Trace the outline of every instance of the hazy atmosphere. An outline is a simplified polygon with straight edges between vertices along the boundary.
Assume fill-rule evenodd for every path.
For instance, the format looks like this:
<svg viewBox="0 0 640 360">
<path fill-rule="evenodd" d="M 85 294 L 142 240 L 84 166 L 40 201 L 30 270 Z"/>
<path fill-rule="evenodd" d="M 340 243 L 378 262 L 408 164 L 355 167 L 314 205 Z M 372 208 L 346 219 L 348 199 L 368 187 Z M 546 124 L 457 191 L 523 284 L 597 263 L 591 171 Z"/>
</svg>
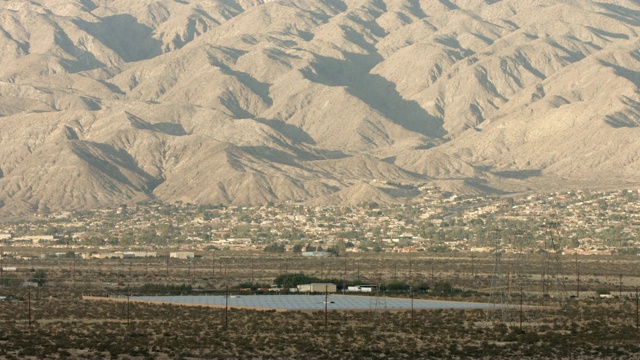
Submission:
<svg viewBox="0 0 640 360">
<path fill-rule="evenodd" d="M 389 204 L 418 196 L 422 186 L 434 186 L 461 194 L 496 194 L 578 188 L 609 188 L 637 186 L 640 173 L 638 9 L 637 1 L 530 1 L 306 0 L 150 1 L 51 0 L 47 1 L 4 1 L 0 9 L 0 212 L 6 217 L 34 212 L 87 209 L 149 199 L 200 203 L 253 204 L 290 201 L 312 204 L 357 204 L 367 199 Z"/>
<path fill-rule="evenodd" d="M 0 360 L 79 359 L 145 360 L 150 359 L 640 359 L 640 0 L 1 0 L 0 5 Z"/>
</svg>

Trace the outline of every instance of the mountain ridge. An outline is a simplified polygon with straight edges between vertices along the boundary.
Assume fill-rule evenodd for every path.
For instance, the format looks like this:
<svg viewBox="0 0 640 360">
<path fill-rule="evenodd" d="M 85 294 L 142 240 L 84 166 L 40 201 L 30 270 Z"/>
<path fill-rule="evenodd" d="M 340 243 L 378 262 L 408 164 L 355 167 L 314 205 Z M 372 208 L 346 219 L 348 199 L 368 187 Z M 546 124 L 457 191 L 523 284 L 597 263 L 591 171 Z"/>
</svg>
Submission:
<svg viewBox="0 0 640 360">
<path fill-rule="evenodd" d="M 0 212 L 7 217 L 42 211 L 85 209 L 147 199 L 209 203 L 252 204 L 282 202 L 351 204 L 375 198 L 377 202 L 407 201 L 421 196 L 420 188 L 435 186 L 456 192 L 505 194 L 580 186 L 594 188 L 637 187 L 640 173 L 640 100 L 639 3 L 629 0 L 564 2 L 560 0 L 479 2 L 467 0 L 429 2 L 422 0 L 281 0 L 169 1 L 43 0 L 31 2 L 7 1 L 0 6 Z"/>
</svg>

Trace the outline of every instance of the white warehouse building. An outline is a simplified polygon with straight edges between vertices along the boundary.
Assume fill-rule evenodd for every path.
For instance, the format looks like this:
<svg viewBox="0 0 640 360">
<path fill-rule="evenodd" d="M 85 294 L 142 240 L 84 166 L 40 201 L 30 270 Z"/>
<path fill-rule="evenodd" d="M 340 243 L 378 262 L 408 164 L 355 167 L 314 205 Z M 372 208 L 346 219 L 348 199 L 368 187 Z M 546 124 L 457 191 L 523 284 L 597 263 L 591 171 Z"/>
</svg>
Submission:
<svg viewBox="0 0 640 360">
<path fill-rule="evenodd" d="M 374 285 L 357 285 L 355 286 L 348 286 L 347 291 L 350 292 L 375 292 L 378 286 Z"/>
<path fill-rule="evenodd" d="M 297 285 L 298 292 L 315 292 L 322 293 L 326 292 L 333 293 L 337 292 L 337 288 L 336 284 L 330 283 L 310 283 L 312 284 Z"/>
<path fill-rule="evenodd" d="M 195 255 L 194 252 L 171 252 L 170 254 L 170 258 L 183 259 L 187 259 L 194 258 Z"/>
</svg>

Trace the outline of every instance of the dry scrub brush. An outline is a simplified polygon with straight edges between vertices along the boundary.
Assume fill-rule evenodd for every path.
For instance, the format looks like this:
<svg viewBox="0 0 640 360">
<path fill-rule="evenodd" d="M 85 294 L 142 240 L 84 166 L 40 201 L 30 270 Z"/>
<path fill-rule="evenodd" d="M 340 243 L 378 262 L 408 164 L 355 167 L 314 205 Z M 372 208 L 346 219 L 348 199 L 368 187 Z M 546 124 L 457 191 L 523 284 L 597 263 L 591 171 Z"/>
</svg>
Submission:
<svg viewBox="0 0 640 360">
<path fill-rule="evenodd" d="M 414 312 L 413 327 L 410 312 L 363 311 L 359 312 L 329 312 L 326 327 L 323 312 L 280 312 L 231 309 L 228 314 L 229 324 L 225 330 L 224 310 L 204 307 L 186 307 L 171 305 L 130 304 L 130 324 L 127 320 L 126 303 L 54 299 L 32 301 L 32 326 L 28 326 L 28 310 L 25 302 L 3 303 L 0 309 L 0 358 L 114 358 L 125 355 L 140 358 L 333 358 L 337 359 L 364 358 L 399 358 L 556 357 L 579 357 L 591 358 L 630 356 L 640 351 L 640 337 L 631 318 L 635 310 L 635 303 L 630 301 L 590 302 L 572 302 L 565 311 L 548 311 L 535 322 L 525 323 L 523 329 L 512 323 L 487 322 L 486 312 L 479 310 L 423 310 Z"/>
</svg>

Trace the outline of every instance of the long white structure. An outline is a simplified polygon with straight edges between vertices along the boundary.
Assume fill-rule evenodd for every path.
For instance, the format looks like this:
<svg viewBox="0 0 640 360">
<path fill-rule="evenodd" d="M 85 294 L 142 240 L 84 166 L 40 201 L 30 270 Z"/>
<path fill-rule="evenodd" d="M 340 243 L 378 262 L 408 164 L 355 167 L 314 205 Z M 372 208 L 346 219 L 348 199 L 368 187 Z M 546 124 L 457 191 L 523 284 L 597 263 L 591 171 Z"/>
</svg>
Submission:
<svg viewBox="0 0 640 360">
<path fill-rule="evenodd" d="M 297 285 L 298 291 L 303 293 L 312 292 L 322 293 L 326 292 L 333 293 L 337 292 L 337 286 L 332 283 L 310 283 L 312 284 Z"/>
</svg>

